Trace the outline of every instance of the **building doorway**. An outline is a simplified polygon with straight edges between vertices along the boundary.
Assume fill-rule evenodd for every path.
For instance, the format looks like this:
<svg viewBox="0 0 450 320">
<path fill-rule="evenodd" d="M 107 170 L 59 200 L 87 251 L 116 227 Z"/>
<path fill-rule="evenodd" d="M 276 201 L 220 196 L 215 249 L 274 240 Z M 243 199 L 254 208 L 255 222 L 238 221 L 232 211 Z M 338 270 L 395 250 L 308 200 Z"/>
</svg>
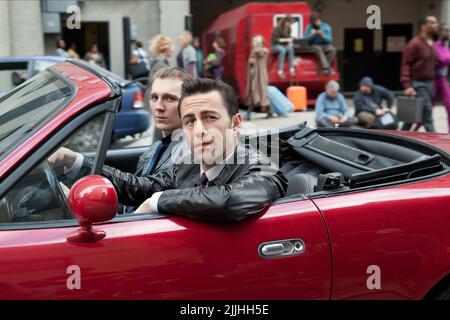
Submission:
<svg viewBox="0 0 450 320">
<path fill-rule="evenodd" d="M 412 38 L 413 26 L 412 24 L 384 24 L 382 29 L 383 31 L 383 48 L 381 65 L 382 67 L 378 69 L 378 81 L 384 86 L 392 90 L 402 90 L 402 87 L 400 83 L 400 71 L 402 55 L 403 50 L 407 43 Z"/>
<path fill-rule="evenodd" d="M 77 29 L 70 30 L 66 27 L 64 27 L 63 32 L 63 37 L 68 47 L 73 43 L 76 45 L 78 54 L 82 60 L 83 58 L 93 44 L 97 44 L 100 52 L 103 54 L 107 68 L 110 69 L 110 53 L 109 30 L 109 22 L 81 22 L 81 29 L 77 30 Z"/>
<path fill-rule="evenodd" d="M 373 76 L 376 68 L 374 61 L 374 31 L 366 28 L 348 28 L 344 30 L 344 54 L 342 63 L 343 65 L 343 91 L 353 91 L 357 90 L 359 82 L 363 76 Z"/>
</svg>

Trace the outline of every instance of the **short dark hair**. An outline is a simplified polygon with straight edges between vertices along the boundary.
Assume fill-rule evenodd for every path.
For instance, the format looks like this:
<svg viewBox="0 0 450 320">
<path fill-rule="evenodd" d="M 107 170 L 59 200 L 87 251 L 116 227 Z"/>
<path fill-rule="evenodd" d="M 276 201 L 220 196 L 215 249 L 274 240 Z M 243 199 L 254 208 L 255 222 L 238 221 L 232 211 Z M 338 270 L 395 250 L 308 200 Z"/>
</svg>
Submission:
<svg viewBox="0 0 450 320">
<path fill-rule="evenodd" d="M 310 23 L 313 24 L 318 20 L 320 19 L 320 14 L 317 12 L 313 12 L 310 17 Z"/>
<path fill-rule="evenodd" d="M 231 86 L 220 80 L 216 80 L 204 78 L 199 78 L 195 79 L 185 80 L 182 86 L 182 91 L 178 106 L 178 111 L 181 116 L 181 105 L 185 97 L 191 96 L 196 94 L 207 93 L 214 91 L 218 91 L 222 98 L 225 106 L 227 109 L 230 118 L 239 113 L 239 105 L 236 92 Z"/>
<path fill-rule="evenodd" d="M 429 15 L 421 17 L 419 21 L 418 22 L 418 26 L 420 30 L 422 26 L 426 24 L 427 24 L 430 19 L 431 18 L 435 18 L 435 17 L 431 15 Z"/>
<path fill-rule="evenodd" d="M 56 41 L 56 46 L 57 48 L 61 48 L 60 44 L 63 40 L 64 42 L 64 39 L 61 39 L 61 38 Z"/>
<path fill-rule="evenodd" d="M 225 38 L 223 38 L 219 36 L 219 37 L 216 38 L 215 41 L 220 48 L 225 49 L 226 47 L 226 43 L 224 39 Z"/>
</svg>

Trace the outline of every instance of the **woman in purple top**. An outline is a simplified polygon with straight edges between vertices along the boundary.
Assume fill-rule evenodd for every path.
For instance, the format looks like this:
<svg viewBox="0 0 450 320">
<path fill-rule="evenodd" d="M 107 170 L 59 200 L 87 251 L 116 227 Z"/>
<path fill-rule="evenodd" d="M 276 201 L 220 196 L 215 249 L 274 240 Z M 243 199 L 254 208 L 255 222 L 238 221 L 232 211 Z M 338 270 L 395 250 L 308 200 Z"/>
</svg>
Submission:
<svg viewBox="0 0 450 320">
<path fill-rule="evenodd" d="M 450 64 L 450 50 L 447 44 L 450 37 L 450 31 L 449 27 L 445 24 L 441 24 L 439 31 L 439 40 L 435 43 L 436 59 L 437 63 L 436 68 L 436 77 L 434 85 L 434 94 L 433 98 L 436 99 L 437 95 L 441 97 L 441 100 L 445 107 L 447 112 L 448 128 L 450 133 L 450 88 L 447 79 L 448 72 L 448 68 Z"/>
<path fill-rule="evenodd" d="M 222 80 L 224 72 L 224 66 L 225 50 L 226 44 L 224 39 L 218 36 L 212 45 L 214 50 L 214 54 L 208 56 L 205 62 L 205 67 L 207 76 L 214 79 L 218 80 Z M 212 55 L 212 60 L 211 58 Z"/>
<path fill-rule="evenodd" d="M 436 76 L 434 82 L 434 87 L 433 102 L 440 96 L 441 100 L 445 107 L 447 112 L 448 128 L 450 134 L 450 88 L 447 79 L 448 72 L 448 68 L 450 64 L 450 49 L 447 44 L 447 43 L 450 38 L 450 31 L 449 27 L 445 24 L 441 24 L 439 28 L 439 37 L 438 41 L 436 41 L 434 46 L 435 50 L 436 64 Z M 419 124 L 413 129 L 416 131 L 422 126 Z"/>
</svg>

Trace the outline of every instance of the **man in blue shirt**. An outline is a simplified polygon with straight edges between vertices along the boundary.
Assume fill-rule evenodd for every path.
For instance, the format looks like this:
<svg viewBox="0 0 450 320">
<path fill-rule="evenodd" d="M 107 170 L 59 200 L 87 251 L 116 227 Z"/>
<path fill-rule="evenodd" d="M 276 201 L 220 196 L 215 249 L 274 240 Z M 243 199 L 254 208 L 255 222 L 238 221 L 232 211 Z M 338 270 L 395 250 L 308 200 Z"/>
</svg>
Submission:
<svg viewBox="0 0 450 320">
<path fill-rule="evenodd" d="M 323 71 L 327 74 L 332 74 L 331 62 L 332 62 L 336 55 L 336 48 L 332 44 L 332 30 L 329 24 L 322 22 L 318 13 L 313 13 L 310 18 L 310 23 L 307 27 L 305 37 L 309 42 L 309 44 L 318 58 L 321 65 Z"/>
<path fill-rule="evenodd" d="M 326 84 L 326 91 L 320 94 L 317 99 L 315 107 L 316 115 L 316 123 L 318 127 L 352 126 L 357 124 L 358 121 L 356 117 L 351 116 L 348 106 L 344 97 L 339 91 L 339 85 L 336 81 L 332 80 Z"/>
</svg>

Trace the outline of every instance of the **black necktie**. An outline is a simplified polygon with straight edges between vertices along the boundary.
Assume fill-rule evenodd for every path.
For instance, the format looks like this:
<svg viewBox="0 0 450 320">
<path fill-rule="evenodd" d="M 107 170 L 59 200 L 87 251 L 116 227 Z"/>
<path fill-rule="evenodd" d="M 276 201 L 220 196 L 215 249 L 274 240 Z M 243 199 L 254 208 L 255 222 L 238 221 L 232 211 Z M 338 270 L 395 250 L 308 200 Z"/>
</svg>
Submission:
<svg viewBox="0 0 450 320">
<path fill-rule="evenodd" d="M 205 173 L 202 173 L 202 174 L 199 179 L 197 183 L 197 186 L 205 186 L 203 187 L 207 186 L 207 185 L 209 181 Z"/>
</svg>

